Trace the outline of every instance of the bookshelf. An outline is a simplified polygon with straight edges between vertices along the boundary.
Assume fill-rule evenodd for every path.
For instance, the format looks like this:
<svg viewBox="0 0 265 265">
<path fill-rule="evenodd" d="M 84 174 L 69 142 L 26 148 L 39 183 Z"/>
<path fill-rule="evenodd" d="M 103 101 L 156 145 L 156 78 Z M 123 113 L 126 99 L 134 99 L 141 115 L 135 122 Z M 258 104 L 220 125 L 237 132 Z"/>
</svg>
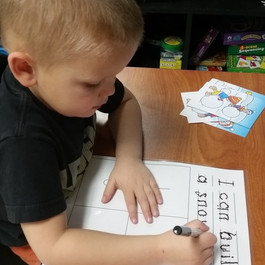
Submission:
<svg viewBox="0 0 265 265">
<path fill-rule="evenodd" d="M 129 65 L 143 67 L 159 67 L 160 49 L 160 40 L 164 37 L 170 35 L 177 35 L 184 39 L 182 69 L 194 69 L 190 62 L 190 58 L 200 41 L 210 28 L 212 26 L 220 31 L 220 33 L 214 42 L 222 46 L 222 34 L 226 32 L 249 31 L 261 31 L 265 30 L 265 1 L 259 0 L 242 1 L 237 0 L 150 0 L 137 0 L 143 12 L 145 20 L 145 36 L 144 41 Z"/>
</svg>

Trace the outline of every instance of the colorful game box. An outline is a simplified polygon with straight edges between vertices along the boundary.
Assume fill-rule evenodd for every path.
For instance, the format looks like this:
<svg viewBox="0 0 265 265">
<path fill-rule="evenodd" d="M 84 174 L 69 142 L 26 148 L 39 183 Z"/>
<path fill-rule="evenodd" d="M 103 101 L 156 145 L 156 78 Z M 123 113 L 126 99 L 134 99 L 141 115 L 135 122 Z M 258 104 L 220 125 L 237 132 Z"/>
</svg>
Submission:
<svg viewBox="0 0 265 265">
<path fill-rule="evenodd" d="M 265 42 L 263 43 L 256 43 L 248 44 L 236 45 L 232 45 L 228 47 L 228 55 L 265 55 Z"/>
<path fill-rule="evenodd" d="M 265 42 L 263 43 L 256 43 L 236 45 L 232 45 L 228 47 L 228 48 L 227 71 L 234 72 L 247 72 L 252 73 L 250 72 L 261 73 L 265 73 Z"/>
<path fill-rule="evenodd" d="M 211 66 L 222 67 L 226 66 L 227 58 L 227 52 L 221 51 L 220 52 L 216 52 L 215 54 L 208 56 L 202 59 L 198 64 L 198 65 L 203 66 Z"/>
<path fill-rule="evenodd" d="M 226 45 L 231 45 L 246 44 L 260 42 L 265 42 L 265 31 L 254 31 L 250 32 L 245 32 L 229 33 L 225 33 L 223 39 L 223 44 Z"/>
<path fill-rule="evenodd" d="M 213 42 L 219 33 L 219 30 L 212 27 L 211 27 L 209 31 L 205 34 L 203 38 L 199 43 L 197 46 L 195 51 L 191 57 L 191 59 L 190 60 L 193 65 L 197 65 L 200 61 L 205 53 Z"/>
<path fill-rule="evenodd" d="M 228 55 L 227 67 L 227 71 L 232 72 L 240 72 L 259 73 L 265 73 L 265 56 L 249 55 Z"/>
</svg>

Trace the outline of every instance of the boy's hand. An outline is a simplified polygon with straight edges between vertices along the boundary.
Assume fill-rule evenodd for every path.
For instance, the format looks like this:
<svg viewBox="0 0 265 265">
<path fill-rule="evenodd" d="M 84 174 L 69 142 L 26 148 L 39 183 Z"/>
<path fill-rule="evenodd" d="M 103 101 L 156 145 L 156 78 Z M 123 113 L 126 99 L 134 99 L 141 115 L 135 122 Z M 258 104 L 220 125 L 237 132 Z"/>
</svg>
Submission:
<svg viewBox="0 0 265 265">
<path fill-rule="evenodd" d="M 213 255 L 214 245 L 217 241 L 216 236 L 208 231 L 209 227 L 197 219 L 186 224 L 185 226 L 199 229 L 204 232 L 200 236 L 196 237 L 177 235 L 174 234 L 172 230 L 169 231 L 158 236 L 158 250 L 161 254 L 161 264 L 189 265 L 210 265 L 213 261 Z"/>
<path fill-rule="evenodd" d="M 122 190 L 125 200 L 131 221 L 134 223 L 138 223 L 137 203 L 139 203 L 146 221 L 147 223 L 152 223 L 154 217 L 159 216 L 159 212 L 158 205 L 163 203 L 162 195 L 154 177 L 147 167 L 144 164 L 142 160 L 125 158 L 120 158 L 116 160 L 115 166 L 110 175 L 107 185 L 103 194 L 102 201 L 104 204 L 110 201 L 114 195 L 117 189 Z"/>
</svg>

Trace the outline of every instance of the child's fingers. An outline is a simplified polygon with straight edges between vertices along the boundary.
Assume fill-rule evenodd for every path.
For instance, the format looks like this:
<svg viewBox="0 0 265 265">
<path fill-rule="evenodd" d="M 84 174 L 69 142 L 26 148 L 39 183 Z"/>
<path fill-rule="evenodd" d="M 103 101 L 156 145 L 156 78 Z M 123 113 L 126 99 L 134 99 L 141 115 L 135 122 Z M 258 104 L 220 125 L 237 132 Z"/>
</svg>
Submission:
<svg viewBox="0 0 265 265">
<path fill-rule="evenodd" d="M 157 217 L 159 216 L 159 212 L 158 203 L 161 204 L 162 196 L 161 194 L 161 198 L 160 203 L 158 202 L 157 193 L 156 195 L 155 190 L 148 186 L 148 187 L 145 188 L 145 192 L 148 200 L 148 206 L 150 209 L 151 213 L 153 217 Z"/>
<path fill-rule="evenodd" d="M 153 192 L 154 192 L 156 200 L 156 204 L 163 204 L 163 199 L 161 191 L 159 188 L 159 186 L 158 186 L 156 181 L 154 180 L 156 179 L 151 179 L 150 184 L 151 187 Z"/>
<path fill-rule="evenodd" d="M 102 200 L 101 198 L 102 203 L 107 203 L 112 199 L 116 192 L 117 188 L 114 180 L 111 179 L 113 178 L 110 178 L 107 183 L 107 184 L 103 193 Z"/>
<path fill-rule="evenodd" d="M 204 260 L 203 265 L 207 265 L 212 264 L 214 256 L 213 254 L 214 248 L 212 247 L 207 249 L 206 249 L 203 254 L 204 256 Z"/>
<path fill-rule="evenodd" d="M 134 193 L 128 192 L 126 194 L 124 193 L 125 198 L 125 202 L 127 207 L 130 219 L 133 222 L 131 223 L 137 224 L 138 222 L 137 206 L 137 202 Z"/>
<path fill-rule="evenodd" d="M 155 196 L 153 192 L 150 187 L 144 187 L 140 192 L 139 191 L 136 198 L 142 210 L 144 216 L 147 223 L 152 223 L 153 221 L 153 216 L 157 217 L 159 214 Z"/>
<path fill-rule="evenodd" d="M 202 230 L 204 232 L 208 231 L 209 229 L 209 227 L 205 224 L 199 220 L 197 219 L 191 221 L 186 224 L 185 225 L 185 226 L 193 228 L 196 228 Z"/>
<path fill-rule="evenodd" d="M 206 233 L 201 234 L 199 238 L 204 249 L 210 248 L 214 246 L 217 241 L 217 237 L 212 233 L 208 232 L 204 232 Z"/>
</svg>

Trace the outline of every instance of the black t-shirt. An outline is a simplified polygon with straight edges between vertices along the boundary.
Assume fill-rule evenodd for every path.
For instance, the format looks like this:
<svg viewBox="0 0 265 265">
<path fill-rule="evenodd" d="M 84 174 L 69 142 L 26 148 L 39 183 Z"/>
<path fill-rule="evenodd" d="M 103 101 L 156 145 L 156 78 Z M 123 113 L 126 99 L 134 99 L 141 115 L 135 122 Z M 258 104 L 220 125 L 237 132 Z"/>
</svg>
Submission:
<svg viewBox="0 0 265 265">
<path fill-rule="evenodd" d="M 82 177 L 92 155 L 95 131 L 95 115 L 88 118 L 65 117 L 49 109 L 34 96 L 29 89 L 22 86 L 14 77 L 8 67 L 2 75 L 0 86 L 0 243 L 10 246 L 19 246 L 27 244 L 26 240 L 19 223 L 44 220 L 60 213 L 66 209 L 65 195 L 73 190 L 78 181 Z M 124 88 L 121 82 L 116 79 L 114 95 L 110 96 L 108 102 L 99 110 L 109 113 L 118 107 L 124 96 Z"/>
</svg>

